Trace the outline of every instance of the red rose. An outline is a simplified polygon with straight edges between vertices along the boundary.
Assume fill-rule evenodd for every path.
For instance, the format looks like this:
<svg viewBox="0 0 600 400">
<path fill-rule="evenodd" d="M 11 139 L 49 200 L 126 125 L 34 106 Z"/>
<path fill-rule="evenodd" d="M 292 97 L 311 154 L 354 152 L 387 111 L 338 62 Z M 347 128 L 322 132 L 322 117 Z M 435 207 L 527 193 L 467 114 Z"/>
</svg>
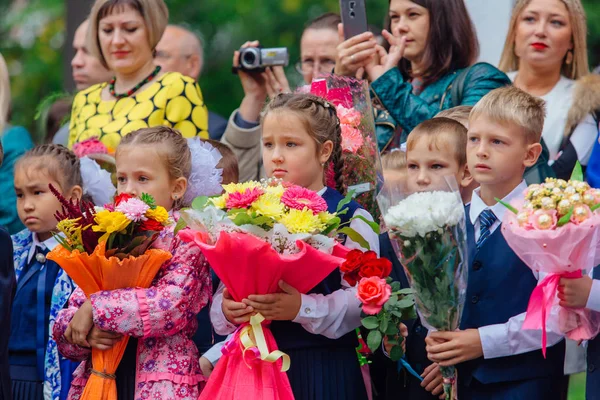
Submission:
<svg viewBox="0 0 600 400">
<path fill-rule="evenodd" d="M 362 310 L 368 315 L 375 315 L 379 313 L 384 305 L 389 299 L 391 295 L 391 286 L 383 279 L 376 277 L 362 278 L 357 289 L 357 297 L 363 305 Z"/>
<path fill-rule="evenodd" d="M 148 219 L 142 223 L 139 228 L 140 231 L 154 231 L 159 232 L 163 230 L 164 226 L 160 223 L 156 221 L 151 219 Z"/>
<path fill-rule="evenodd" d="M 135 197 L 127 193 L 122 193 L 116 196 L 115 195 L 114 202 L 115 206 L 117 206 L 122 202 L 130 199 Z"/>
<path fill-rule="evenodd" d="M 388 259 L 384 258 L 377 258 L 375 259 L 371 259 L 363 263 L 359 271 L 358 275 L 362 278 L 377 277 L 386 279 L 390 275 L 392 268 L 392 263 Z"/>
<path fill-rule="evenodd" d="M 359 280 L 358 274 L 362 265 L 362 258 L 365 253 L 360 250 L 353 250 L 348 253 L 344 262 L 340 267 L 341 272 L 344 274 L 344 278 L 350 286 L 355 286 Z"/>
</svg>

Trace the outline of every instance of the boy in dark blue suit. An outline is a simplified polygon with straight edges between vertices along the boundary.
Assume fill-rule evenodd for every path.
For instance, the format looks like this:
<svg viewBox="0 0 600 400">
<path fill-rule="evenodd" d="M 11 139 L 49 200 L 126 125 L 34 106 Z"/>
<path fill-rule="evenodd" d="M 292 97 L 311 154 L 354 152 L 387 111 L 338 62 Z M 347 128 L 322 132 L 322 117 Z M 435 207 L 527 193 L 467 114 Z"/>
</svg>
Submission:
<svg viewBox="0 0 600 400">
<path fill-rule="evenodd" d="M 13 250 L 12 241 L 7 231 L 2 227 L 0 227 L 0 320 L 3 327 L 0 331 L 0 400 L 9 400 L 12 398 L 8 354 L 8 342 L 10 333 L 11 309 L 16 287 L 15 271 L 13 263 Z M 0 165 L 2 164 L 3 156 L 2 147 L 0 143 Z"/>
<path fill-rule="evenodd" d="M 426 340 L 428 357 L 442 366 L 458 365 L 458 391 L 461 400 L 505 400 L 560 399 L 560 383 L 563 375 L 564 345 L 561 334 L 548 331 L 548 352 L 545 360 L 540 350 L 541 331 L 521 330 L 530 295 L 537 284 L 537 278 L 508 246 L 499 228 L 507 210 L 496 199 L 501 199 L 509 203 L 522 197 L 526 185 L 523 179 L 524 169 L 535 164 L 541 152 L 540 138 L 544 123 L 544 102 L 514 87 L 493 90 L 475 106 L 470 116 L 467 149 L 467 161 L 469 170 L 480 186 L 473 194 L 471 204 L 466 209 L 469 270 L 466 301 L 461 322 L 461 330 L 456 332 L 432 332 Z"/>
<path fill-rule="evenodd" d="M 446 177 L 454 177 L 458 184 L 463 201 L 470 199 L 472 178 L 466 166 L 467 129 L 463 124 L 453 118 L 441 117 L 423 122 L 412 131 L 408 138 L 406 158 L 406 186 L 409 192 L 429 191 L 446 187 Z M 385 396 L 381 396 L 376 399 L 389 399 L 406 398 L 412 400 L 436 400 L 442 392 L 442 377 L 438 366 L 426 358 L 425 339 L 428 332 L 418 319 L 406 322 L 409 332 L 406 342 L 406 360 L 423 379 L 422 381 L 404 370 L 398 375 L 396 364 L 389 362 L 385 363 L 378 359 L 373 360 L 371 375 L 380 393 L 385 392 Z M 387 234 L 380 241 L 381 256 L 390 259 L 393 265 L 392 279 L 401 281 L 403 287 L 408 287 L 408 281 Z M 385 374 L 379 371 L 373 372 L 377 363 L 386 365 Z M 388 180 L 384 166 L 384 176 L 388 185 L 393 179 Z M 376 375 L 384 375 L 385 385 L 381 383 L 381 378 Z"/>
<path fill-rule="evenodd" d="M 564 307 L 579 308 L 586 308 L 600 313 L 600 265 L 593 270 L 593 279 L 588 276 L 576 279 L 561 278 L 558 296 L 560 300 L 560 305 Z M 588 342 L 587 351 L 587 365 L 586 400 L 600 400 L 600 340 L 598 337 Z"/>
</svg>

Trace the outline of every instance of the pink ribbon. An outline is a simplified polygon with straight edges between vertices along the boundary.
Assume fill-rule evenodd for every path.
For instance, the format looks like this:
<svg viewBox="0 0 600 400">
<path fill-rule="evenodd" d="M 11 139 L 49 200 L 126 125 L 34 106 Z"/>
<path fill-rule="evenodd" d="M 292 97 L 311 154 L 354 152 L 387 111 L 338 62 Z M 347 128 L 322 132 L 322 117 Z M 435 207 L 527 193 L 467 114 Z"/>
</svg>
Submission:
<svg viewBox="0 0 600 400">
<path fill-rule="evenodd" d="M 556 295 L 558 286 L 561 278 L 569 278 L 573 279 L 582 277 L 582 270 L 560 274 L 549 274 L 533 291 L 530 298 L 524 323 L 522 329 L 542 330 L 542 351 L 544 358 L 546 358 L 547 344 L 547 338 L 546 319 L 549 314 L 554 303 L 554 299 Z"/>
</svg>

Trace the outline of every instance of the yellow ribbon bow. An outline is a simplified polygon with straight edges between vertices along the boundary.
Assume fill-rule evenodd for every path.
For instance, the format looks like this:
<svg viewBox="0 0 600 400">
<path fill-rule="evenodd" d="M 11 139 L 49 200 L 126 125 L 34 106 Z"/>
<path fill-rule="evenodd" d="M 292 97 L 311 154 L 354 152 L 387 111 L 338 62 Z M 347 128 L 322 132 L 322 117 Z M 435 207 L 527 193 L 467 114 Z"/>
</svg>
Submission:
<svg viewBox="0 0 600 400">
<path fill-rule="evenodd" d="M 251 370 L 252 368 L 246 361 L 246 352 L 249 351 L 255 353 L 257 348 L 260 355 L 261 360 L 271 363 L 275 362 L 281 358 L 282 362 L 281 372 L 286 372 L 290 367 L 290 357 L 285 353 L 278 350 L 271 352 L 268 349 L 261 323 L 266 319 L 259 313 L 250 318 L 250 325 L 246 326 L 241 330 L 239 335 L 241 344 L 243 348 L 243 355 L 244 361 Z"/>
</svg>

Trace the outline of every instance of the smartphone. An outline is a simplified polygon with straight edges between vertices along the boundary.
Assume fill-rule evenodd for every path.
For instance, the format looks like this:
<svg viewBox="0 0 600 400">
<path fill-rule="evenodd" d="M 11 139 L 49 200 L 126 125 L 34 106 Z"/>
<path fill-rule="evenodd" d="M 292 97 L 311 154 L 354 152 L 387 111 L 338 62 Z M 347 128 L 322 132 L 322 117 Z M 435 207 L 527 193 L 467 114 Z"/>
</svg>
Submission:
<svg viewBox="0 0 600 400">
<path fill-rule="evenodd" d="M 352 37 L 368 31 L 368 27 L 366 9 L 365 0 L 340 0 L 341 17 L 344 29 L 344 36 L 346 40 Z"/>
</svg>

